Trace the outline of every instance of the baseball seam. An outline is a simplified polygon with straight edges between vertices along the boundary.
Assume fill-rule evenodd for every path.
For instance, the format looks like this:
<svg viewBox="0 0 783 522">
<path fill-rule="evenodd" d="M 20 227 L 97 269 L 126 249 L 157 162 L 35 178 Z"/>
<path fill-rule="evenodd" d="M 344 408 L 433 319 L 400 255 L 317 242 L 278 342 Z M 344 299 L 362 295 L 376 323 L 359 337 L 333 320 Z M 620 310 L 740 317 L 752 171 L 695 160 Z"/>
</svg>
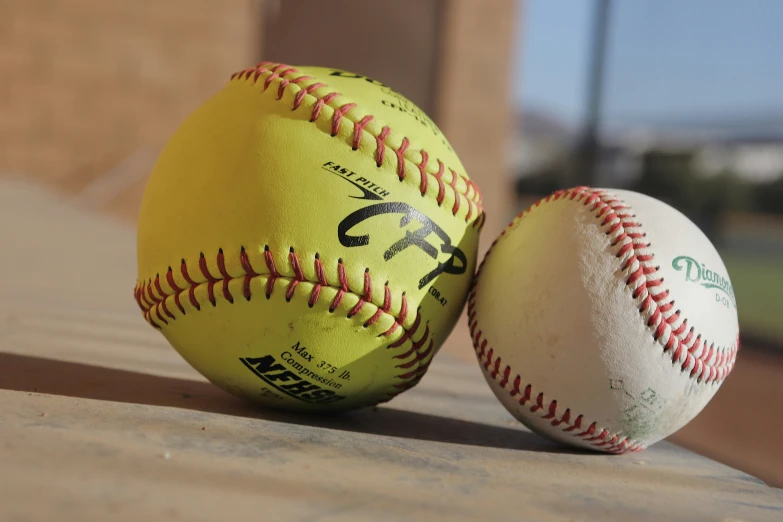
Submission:
<svg viewBox="0 0 783 522">
<path fill-rule="evenodd" d="M 235 73 L 231 76 L 231 80 L 251 80 L 255 85 L 263 75 L 267 75 L 263 82 L 262 92 L 266 92 L 275 80 L 279 80 L 276 92 L 276 100 L 281 101 L 286 88 L 290 86 L 300 89 L 294 93 L 292 110 L 297 110 L 307 97 L 314 101 L 309 122 L 315 122 L 319 117 L 325 105 L 333 110 L 329 134 L 334 138 L 338 135 L 343 121 L 349 121 L 353 126 L 351 145 L 352 150 L 358 150 L 365 135 L 375 141 L 375 161 L 377 166 L 382 167 L 388 147 L 396 157 L 398 179 L 402 183 L 407 177 L 408 168 L 405 163 L 409 161 L 420 174 L 419 189 L 422 196 L 426 196 L 431 177 L 438 187 L 436 199 L 438 206 L 442 206 L 447 188 L 451 190 L 454 196 L 454 202 L 451 209 L 452 214 L 456 217 L 461 207 L 463 197 L 468 208 L 464 219 L 467 223 L 475 216 L 472 226 L 480 229 L 483 225 L 486 217 L 482 204 L 482 197 L 477 185 L 466 176 L 448 167 L 439 159 L 431 161 L 429 153 L 422 149 L 418 151 L 420 155 L 419 162 L 411 156 L 414 150 L 408 137 L 403 137 L 400 146 L 394 146 L 386 142 L 392 130 L 389 126 L 384 126 L 376 135 L 366 127 L 375 117 L 369 114 L 357 121 L 349 117 L 347 113 L 356 107 L 356 103 L 333 104 L 334 99 L 340 96 L 339 92 L 332 91 L 320 97 L 313 93 L 322 88 L 329 90 L 328 84 L 318 81 L 306 86 L 297 85 L 315 78 L 303 74 L 297 69 L 289 65 L 270 62 L 261 62 L 255 66 Z M 451 174 L 450 179 L 444 181 L 444 175 L 447 171 Z M 465 188 L 458 185 L 460 179 Z"/>
<path fill-rule="evenodd" d="M 258 272 L 252 265 L 243 245 L 240 249 L 239 259 L 244 274 L 233 277 L 227 270 L 223 249 L 219 248 L 216 261 L 220 277 L 214 275 L 210 272 L 204 253 L 200 253 L 197 271 L 190 268 L 185 259 L 181 259 L 180 272 L 188 286 L 181 286 L 176 283 L 173 268 L 169 267 L 163 281 L 158 273 L 154 279 L 138 281 L 134 290 L 134 297 L 145 319 L 153 327 L 160 329 L 177 319 L 177 311 L 184 316 L 186 311 L 182 301 L 184 295 L 195 310 L 200 311 L 203 304 L 196 298 L 196 289 L 206 285 L 208 301 L 213 307 L 217 306 L 216 290 L 218 286 L 223 299 L 233 305 L 236 297 L 229 288 L 229 282 L 242 278 L 242 296 L 248 301 L 252 299 L 251 282 L 256 277 L 267 277 L 264 295 L 268 300 L 272 296 L 277 280 L 286 281 L 285 300 L 290 302 L 298 285 L 304 282 L 314 284 L 307 303 L 311 308 L 319 301 L 323 287 L 336 289 L 337 293 L 330 304 L 329 312 L 334 313 L 343 303 L 344 296 L 351 293 L 360 299 L 347 313 L 348 318 L 354 317 L 367 305 L 376 307 L 375 313 L 362 324 L 365 328 L 374 324 L 385 314 L 395 320 L 380 336 L 388 337 L 401 327 L 404 333 L 386 348 L 399 351 L 409 340 L 412 347 L 391 357 L 401 362 L 395 366 L 401 372 L 393 378 L 404 381 L 393 385 L 394 391 L 380 401 L 386 401 L 416 384 L 426 372 L 433 356 L 434 340 L 430 336 L 429 323 L 425 324 L 424 331 L 418 339 L 414 338 L 423 323 L 419 309 L 410 327 L 403 325 L 409 317 L 407 296 L 402 292 L 400 311 L 396 314 L 392 313 L 392 294 L 387 281 L 384 285 L 384 296 L 381 304 L 373 303 L 372 280 L 369 268 L 364 271 L 363 289 L 360 293 L 350 289 L 343 259 L 337 261 L 338 284 L 330 283 L 326 277 L 323 262 L 317 252 L 313 258 L 316 280 L 308 279 L 302 269 L 302 262 L 292 246 L 289 250 L 288 259 L 293 277 L 281 274 L 276 267 L 273 255 L 268 246 L 264 247 L 263 257 L 266 270 Z M 164 290 L 163 283 L 169 288 Z"/>
<path fill-rule="evenodd" d="M 687 319 L 681 319 L 681 310 L 674 310 L 674 299 L 670 298 L 669 291 L 662 288 L 664 280 L 658 273 L 659 268 L 653 264 L 654 253 L 649 252 L 650 244 L 645 242 L 646 235 L 627 204 L 610 194 L 585 187 L 558 191 L 539 201 L 517 216 L 492 244 L 480 266 L 468 299 L 468 317 L 472 341 L 481 365 L 494 381 L 502 374 L 499 384 L 504 390 L 511 381 L 510 395 L 514 397 L 521 394 L 520 405 L 533 400 L 533 385 L 528 383 L 522 392 L 522 378 L 518 374 L 511 380 L 512 369 L 507 364 L 501 372 L 502 359 L 495 354 L 479 325 L 476 308 L 476 287 L 484 264 L 495 246 L 517 222 L 544 203 L 566 199 L 589 206 L 610 238 L 615 257 L 620 260 L 622 273 L 646 325 L 665 354 L 670 352 L 673 366 L 679 364 L 682 372 L 689 372 L 689 377 L 703 384 L 721 382 L 733 369 L 739 344 L 738 336 L 732 346 L 725 348 L 715 347 L 687 326 Z M 545 406 L 543 392 L 539 392 L 530 411 L 539 414 L 541 419 L 551 420 L 551 426 L 567 425 L 563 430 L 607 452 L 618 453 L 643 450 L 644 445 L 602 428 L 594 421 L 585 429 L 576 434 L 588 421 L 579 413 L 571 424 L 572 413 L 568 407 L 558 419 L 556 399 Z"/>
</svg>

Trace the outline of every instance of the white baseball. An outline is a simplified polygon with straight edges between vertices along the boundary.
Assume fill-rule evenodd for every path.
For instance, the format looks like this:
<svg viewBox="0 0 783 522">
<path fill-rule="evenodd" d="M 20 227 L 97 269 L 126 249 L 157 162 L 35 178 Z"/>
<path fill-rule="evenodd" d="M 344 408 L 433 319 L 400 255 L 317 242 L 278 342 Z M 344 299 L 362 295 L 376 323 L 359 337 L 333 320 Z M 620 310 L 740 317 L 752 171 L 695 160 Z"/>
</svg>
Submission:
<svg viewBox="0 0 783 522">
<path fill-rule="evenodd" d="M 638 451 L 678 430 L 701 411 L 733 368 L 739 343 L 736 303 L 727 271 L 718 253 L 703 233 L 686 217 L 661 201 L 630 191 L 580 188 L 554 193 L 518 216 L 495 242 L 483 262 L 469 300 L 469 319 L 473 342 L 487 381 L 504 406 L 529 429 L 567 444 L 614 453 Z"/>
</svg>

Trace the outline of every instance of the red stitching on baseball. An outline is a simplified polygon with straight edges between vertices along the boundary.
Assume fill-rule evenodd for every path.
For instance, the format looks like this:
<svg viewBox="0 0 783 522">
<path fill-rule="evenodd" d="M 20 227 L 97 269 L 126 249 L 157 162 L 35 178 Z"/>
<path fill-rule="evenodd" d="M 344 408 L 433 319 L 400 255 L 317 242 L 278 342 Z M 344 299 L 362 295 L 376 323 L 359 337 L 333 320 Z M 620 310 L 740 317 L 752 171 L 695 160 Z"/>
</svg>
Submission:
<svg viewBox="0 0 783 522">
<path fill-rule="evenodd" d="M 556 400 L 552 400 L 549 406 L 547 415 L 543 416 L 542 419 L 552 419 L 556 416 L 557 402 Z M 543 393 L 538 396 L 542 399 L 543 399 Z"/>
<path fill-rule="evenodd" d="M 681 316 L 679 309 L 666 316 L 675 306 L 666 289 L 654 294 L 649 290 L 659 288 L 664 280 L 658 276 L 658 267 L 644 264 L 654 261 L 652 253 L 644 253 L 651 245 L 642 241 L 646 234 L 629 229 L 642 229 L 631 214 L 616 211 L 629 208 L 625 203 L 600 191 L 581 186 L 570 190 L 558 191 L 538 201 L 516 217 L 491 245 L 485 257 L 485 261 L 495 246 L 516 222 L 541 205 L 564 198 L 594 207 L 593 211 L 609 235 L 615 235 L 611 245 L 617 249 L 615 256 L 620 259 L 629 256 L 621 265 L 622 271 L 631 271 L 626 277 L 626 284 L 631 287 L 633 299 L 641 299 L 640 313 L 649 314 L 646 323 L 654 338 L 660 342 L 664 353 L 671 353 L 673 364 L 679 364 L 683 372 L 689 372 L 690 377 L 705 384 L 724 379 L 733 369 L 739 344 L 739 336 L 729 348 L 715 348 L 714 343 L 707 347 L 700 334 L 694 334 L 693 328 L 687 329 L 687 318 L 675 327 Z M 552 426 L 566 425 L 562 430 L 608 452 L 621 453 L 644 450 L 643 444 L 610 433 L 593 422 L 582 432 L 583 415 L 579 414 L 571 424 L 571 410 L 567 408 L 561 417 L 557 419 L 557 401 L 552 399 L 546 407 L 544 394 L 540 391 L 530 412 L 547 411 L 540 418 L 550 420 Z M 494 350 L 479 328 L 475 303 L 475 281 L 468 299 L 468 314 L 471 336 L 478 359 L 487 372 L 493 366 L 490 376 L 496 379 L 501 365 L 500 356 L 493 360 Z M 522 392 L 522 377 L 516 374 L 509 392 L 512 397 L 522 394 L 519 405 L 525 405 L 532 397 L 532 384 L 527 384 Z M 500 385 L 506 389 L 512 369 L 506 365 Z M 483 261 L 476 274 L 479 279 L 483 265 Z"/>
</svg>

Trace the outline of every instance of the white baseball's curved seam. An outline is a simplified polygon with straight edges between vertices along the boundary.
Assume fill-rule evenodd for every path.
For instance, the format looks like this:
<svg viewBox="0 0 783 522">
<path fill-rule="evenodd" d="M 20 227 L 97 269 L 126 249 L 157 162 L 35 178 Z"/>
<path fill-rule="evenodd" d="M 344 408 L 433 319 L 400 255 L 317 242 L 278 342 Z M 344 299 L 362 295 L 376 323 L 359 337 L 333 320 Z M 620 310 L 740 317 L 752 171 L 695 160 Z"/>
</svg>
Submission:
<svg viewBox="0 0 783 522">
<path fill-rule="evenodd" d="M 566 199 L 594 206 L 589 210 L 599 219 L 603 218 L 602 227 L 611 238 L 611 245 L 616 248 L 615 257 L 620 259 L 622 266 L 621 272 L 646 324 L 664 353 L 671 352 L 673 364 L 681 363 L 683 373 L 691 369 L 690 377 L 703 384 L 721 382 L 730 372 L 733 367 L 738 346 L 738 339 L 731 347 L 707 348 L 700 335 L 694 335 L 694 328 L 687 329 L 687 319 L 679 322 L 680 312 L 673 310 L 673 300 L 658 304 L 669 296 L 669 291 L 657 288 L 662 279 L 653 279 L 659 267 L 652 265 L 653 254 L 644 253 L 637 255 L 637 251 L 646 250 L 652 245 L 643 243 L 645 235 L 630 213 L 631 208 L 619 199 L 603 191 L 581 188 L 559 191 L 539 201 L 516 217 L 494 242 L 482 262 L 468 300 L 468 315 L 472 341 L 481 365 L 493 380 L 503 373 L 499 385 L 513 396 L 524 393 L 520 400 L 521 405 L 533 400 L 533 384 L 527 384 L 522 392 L 520 374 L 511 380 L 512 369 L 508 366 L 501 372 L 501 356 L 492 361 L 494 350 L 480 328 L 476 308 L 476 288 L 483 266 L 495 246 L 517 222 L 543 203 Z M 550 401 L 549 406 L 544 406 L 544 393 L 539 391 L 534 405 L 530 409 L 531 413 L 541 412 L 539 419 L 552 420 L 551 425 L 567 424 L 564 432 L 582 431 L 572 434 L 606 451 L 617 453 L 642 450 L 645 446 L 639 442 L 622 437 L 620 432 L 612 433 L 593 422 L 584 428 L 588 423 L 581 414 L 577 414 L 572 424 L 570 408 L 558 417 L 557 399 Z M 507 390 L 510 383 L 513 389 Z M 702 378 L 706 370 L 707 376 Z"/>
</svg>

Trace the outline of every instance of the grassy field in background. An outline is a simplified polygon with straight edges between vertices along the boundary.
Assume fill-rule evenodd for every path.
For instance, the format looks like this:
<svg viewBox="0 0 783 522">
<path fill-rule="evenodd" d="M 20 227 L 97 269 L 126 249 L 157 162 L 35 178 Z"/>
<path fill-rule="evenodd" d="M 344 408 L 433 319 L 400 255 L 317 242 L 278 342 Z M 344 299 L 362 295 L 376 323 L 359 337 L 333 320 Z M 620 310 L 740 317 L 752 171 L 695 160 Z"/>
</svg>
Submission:
<svg viewBox="0 0 783 522">
<path fill-rule="evenodd" d="M 722 256 L 727 267 L 736 295 L 740 321 L 741 331 L 779 342 L 783 347 L 783 260 L 766 257 L 755 257 L 735 252 L 723 252 Z"/>
</svg>

